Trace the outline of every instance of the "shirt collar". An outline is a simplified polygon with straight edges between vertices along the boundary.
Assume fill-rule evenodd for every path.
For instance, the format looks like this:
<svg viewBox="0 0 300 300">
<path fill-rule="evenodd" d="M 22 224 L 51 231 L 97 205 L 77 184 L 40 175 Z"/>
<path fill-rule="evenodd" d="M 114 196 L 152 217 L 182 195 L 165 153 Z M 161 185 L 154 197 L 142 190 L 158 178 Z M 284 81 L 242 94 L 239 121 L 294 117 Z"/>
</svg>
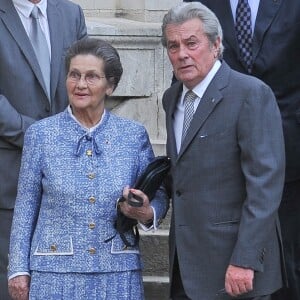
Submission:
<svg viewBox="0 0 300 300">
<path fill-rule="evenodd" d="M 47 18 L 47 0 L 41 0 L 39 3 L 35 4 L 34 4 L 28 0 L 13 0 L 13 3 L 16 9 L 22 14 L 26 17 L 29 18 L 31 13 L 34 6 L 34 5 L 38 6 L 43 16 L 43 17 Z"/>
<path fill-rule="evenodd" d="M 92 132 L 101 124 L 103 120 L 105 115 L 106 115 L 106 110 L 104 109 L 102 116 L 99 122 L 94 126 L 90 128 L 87 128 L 82 125 L 75 116 L 72 111 L 72 109 L 70 105 L 68 105 L 67 110 L 70 115 L 76 122 L 77 123 L 86 130 L 87 133 L 91 133 Z"/>
<path fill-rule="evenodd" d="M 210 71 L 202 81 L 191 90 L 201 99 L 208 86 L 219 69 L 221 65 L 221 63 L 218 59 L 214 64 Z M 185 94 L 189 89 L 184 85 L 183 86 L 183 98 Z"/>
</svg>

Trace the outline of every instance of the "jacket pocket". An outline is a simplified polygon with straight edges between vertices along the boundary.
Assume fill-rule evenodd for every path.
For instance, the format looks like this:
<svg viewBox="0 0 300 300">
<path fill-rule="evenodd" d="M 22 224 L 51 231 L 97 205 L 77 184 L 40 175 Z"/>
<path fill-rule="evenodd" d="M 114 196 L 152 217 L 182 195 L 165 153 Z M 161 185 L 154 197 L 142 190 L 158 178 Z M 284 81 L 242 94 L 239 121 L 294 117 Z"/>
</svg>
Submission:
<svg viewBox="0 0 300 300">
<path fill-rule="evenodd" d="M 73 255 L 74 253 L 72 237 L 59 237 L 55 238 L 42 240 L 39 241 L 37 246 L 33 254 L 33 255 L 37 256 L 41 256 L 66 255 Z"/>
<path fill-rule="evenodd" d="M 111 252 L 113 254 L 130 253 L 134 253 L 138 254 L 140 253 L 138 245 L 134 247 L 127 247 L 122 240 L 119 234 L 118 234 L 112 239 Z M 124 234 L 126 238 L 129 242 L 129 243 L 133 244 L 135 240 L 133 234 L 132 234 L 128 232 Z"/>
</svg>

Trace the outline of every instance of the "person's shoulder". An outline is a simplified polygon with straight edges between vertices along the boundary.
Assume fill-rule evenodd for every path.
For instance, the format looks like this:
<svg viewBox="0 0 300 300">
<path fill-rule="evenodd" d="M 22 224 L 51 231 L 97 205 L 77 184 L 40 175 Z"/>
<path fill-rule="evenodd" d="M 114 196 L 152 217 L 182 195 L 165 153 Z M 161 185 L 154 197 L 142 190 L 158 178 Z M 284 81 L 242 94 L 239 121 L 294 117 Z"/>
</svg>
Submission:
<svg viewBox="0 0 300 300">
<path fill-rule="evenodd" d="M 41 132 L 45 130 L 50 131 L 55 128 L 59 126 L 59 123 L 63 120 L 64 120 L 66 112 L 63 112 L 47 117 L 39 120 L 32 124 L 27 130 L 30 131 L 36 131 Z"/>
<path fill-rule="evenodd" d="M 267 84 L 257 77 L 256 77 L 253 75 L 240 72 L 233 69 L 231 69 L 231 81 L 237 83 L 237 82 L 242 83 L 247 86 L 267 86 Z M 237 84 L 236 86 L 238 86 Z"/>
<path fill-rule="evenodd" d="M 182 82 L 175 80 L 174 80 L 170 87 L 167 88 L 164 93 L 164 96 L 167 96 L 174 93 L 178 93 L 181 89 L 182 91 Z"/>
<path fill-rule="evenodd" d="M 125 128 L 126 130 L 129 128 L 140 130 L 144 130 L 145 127 L 144 126 L 142 123 L 135 120 L 131 119 L 108 112 L 109 116 L 109 122 L 115 126 L 119 127 L 119 128 L 124 130 Z"/>
<path fill-rule="evenodd" d="M 80 5 L 69 0 L 48 0 L 48 2 L 51 1 L 52 3 L 53 4 L 58 7 L 64 7 L 66 9 L 70 8 L 71 9 L 77 8 L 81 6 Z"/>
</svg>

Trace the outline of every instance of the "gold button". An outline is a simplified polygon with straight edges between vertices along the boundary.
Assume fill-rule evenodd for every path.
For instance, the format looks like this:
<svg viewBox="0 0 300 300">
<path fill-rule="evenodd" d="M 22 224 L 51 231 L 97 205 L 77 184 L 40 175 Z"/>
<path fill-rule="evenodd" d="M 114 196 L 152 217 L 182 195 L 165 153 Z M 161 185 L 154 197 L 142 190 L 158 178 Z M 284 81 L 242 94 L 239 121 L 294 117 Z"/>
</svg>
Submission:
<svg viewBox="0 0 300 300">
<path fill-rule="evenodd" d="M 52 252 L 56 252 L 57 250 L 57 246 L 54 244 L 53 243 L 50 247 L 50 249 Z"/>
<path fill-rule="evenodd" d="M 86 153 L 87 156 L 92 156 L 92 150 L 87 150 Z"/>
<path fill-rule="evenodd" d="M 89 197 L 89 202 L 91 203 L 95 203 L 96 199 L 94 196 L 90 196 L 92 197 Z"/>
<path fill-rule="evenodd" d="M 96 249 L 93 247 L 92 247 L 88 250 L 91 255 L 92 255 L 96 253 Z"/>
<path fill-rule="evenodd" d="M 90 223 L 89 226 L 90 229 L 94 229 L 95 227 L 95 223 Z"/>
<path fill-rule="evenodd" d="M 96 177 L 95 173 L 89 173 L 88 176 L 89 179 L 94 179 Z"/>
</svg>

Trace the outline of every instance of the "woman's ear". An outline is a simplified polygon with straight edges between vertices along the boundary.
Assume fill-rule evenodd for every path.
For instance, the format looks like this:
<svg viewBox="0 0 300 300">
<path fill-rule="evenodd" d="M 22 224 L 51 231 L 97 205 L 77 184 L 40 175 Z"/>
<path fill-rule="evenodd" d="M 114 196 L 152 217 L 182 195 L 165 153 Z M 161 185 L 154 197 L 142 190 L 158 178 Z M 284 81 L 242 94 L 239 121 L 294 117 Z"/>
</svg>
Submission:
<svg viewBox="0 0 300 300">
<path fill-rule="evenodd" d="M 114 90 L 114 86 L 112 84 L 111 86 L 107 88 L 106 93 L 107 96 L 111 96 L 111 94 L 112 94 Z"/>
</svg>

